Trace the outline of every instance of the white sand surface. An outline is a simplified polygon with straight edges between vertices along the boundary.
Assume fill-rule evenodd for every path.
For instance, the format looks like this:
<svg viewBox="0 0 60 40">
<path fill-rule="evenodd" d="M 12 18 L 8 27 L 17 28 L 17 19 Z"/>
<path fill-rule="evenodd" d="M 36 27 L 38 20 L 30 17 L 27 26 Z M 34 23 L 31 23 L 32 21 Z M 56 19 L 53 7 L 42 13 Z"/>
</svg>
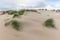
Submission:
<svg viewBox="0 0 60 40">
<path fill-rule="evenodd" d="M 24 15 L 23 15 L 19 18 L 16 19 L 19 20 L 21 22 L 22 26 L 20 27 L 22 27 L 20 31 L 16 31 L 16 30 L 9 26 L 10 27 L 5 27 L 4 22 L 5 24 L 6 19 L 11 18 L 13 17 L 10 15 L 4 14 L 6 15 L 0 15 L 0 40 L 60 40 L 60 13 L 51 11 L 39 11 L 39 13 L 32 12 L 28 12 Z M 50 19 L 48 18 L 53 18 L 55 23 L 55 25 L 57 29 L 51 29 L 53 28 L 50 29 L 45 27 L 43 24 L 45 20 Z M 39 14 L 40 13 L 42 14 Z"/>
</svg>

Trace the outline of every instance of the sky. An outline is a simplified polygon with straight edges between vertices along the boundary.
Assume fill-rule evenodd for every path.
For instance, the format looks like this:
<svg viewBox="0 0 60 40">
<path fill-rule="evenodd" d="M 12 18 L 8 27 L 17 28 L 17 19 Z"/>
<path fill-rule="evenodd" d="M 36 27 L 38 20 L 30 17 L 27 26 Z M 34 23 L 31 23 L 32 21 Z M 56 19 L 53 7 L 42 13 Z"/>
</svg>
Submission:
<svg viewBox="0 0 60 40">
<path fill-rule="evenodd" d="M 15 10 L 27 8 L 40 8 L 53 9 L 60 9 L 60 0 L 0 0 L 0 10 Z"/>
</svg>

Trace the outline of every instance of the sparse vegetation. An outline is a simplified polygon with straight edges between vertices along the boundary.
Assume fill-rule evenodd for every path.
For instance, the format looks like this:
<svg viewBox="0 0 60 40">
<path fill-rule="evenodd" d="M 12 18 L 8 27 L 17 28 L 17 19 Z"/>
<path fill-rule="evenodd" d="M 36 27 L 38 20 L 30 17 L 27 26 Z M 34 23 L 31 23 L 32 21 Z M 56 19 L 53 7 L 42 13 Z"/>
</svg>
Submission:
<svg viewBox="0 0 60 40">
<path fill-rule="evenodd" d="M 25 14 L 23 13 L 25 12 L 38 12 L 35 10 L 24 9 L 17 12 L 21 15 Z"/>
<path fill-rule="evenodd" d="M 18 13 L 19 15 L 23 15 L 25 11 L 26 10 L 19 10 Z"/>
<path fill-rule="evenodd" d="M 60 12 L 60 10 L 56 10 L 56 12 Z"/>
<path fill-rule="evenodd" d="M 11 25 L 14 29 L 19 30 L 19 29 L 21 25 L 19 21 L 15 20 L 11 20 L 11 21 L 5 23 L 5 26 L 7 26 Z"/>
<path fill-rule="evenodd" d="M 13 15 L 13 19 L 15 17 L 17 17 L 24 14 L 24 12 L 36 12 L 38 11 L 34 10 L 29 9 L 31 10 L 27 9 L 21 9 L 23 10 L 15 11 L 17 10 L 12 10 L 6 11 L 9 15 Z"/>
<path fill-rule="evenodd" d="M 7 13 L 11 15 L 17 13 L 17 11 L 15 10 L 10 10 L 6 12 L 9 12 Z"/>
<path fill-rule="evenodd" d="M 29 9 L 25 10 L 25 11 L 30 12 L 28 11 L 33 12 L 38 12 L 35 10 L 27 10 Z"/>
<path fill-rule="evenodd" d="M 47 9 L 44 10 L 47 11 Z"/>
<path fill-rule="evenodd" d="M 54 8 L 52 11 L 56 11 Z"/>
<path fill-rule="evenodd" d="M 15 11 L 17 10 L 12 10 L 6 11 L 9 15 L 13 15 L 13 19 L 14 18 L 20 15 L 23 15 L 25 11 L 27 12 L 31 11 L 32 12 L 38 12 L 35 10 L 28 10 L 22 9 L 24 10 Z M 19 30 L 19 28 L 21 25 L 19 21 L 15 20 L 12 20 L 7 22 L 6 21 L 5 26 L 7 26 L 11 25 L 14 29 Z"/>
<path fill-rule="evenodd" d="M 53 19 L 49 19 L 45 21 L 44 24 L 46 27 L 51 28 L 55 28 L 54 21 Z"/>
</svg>

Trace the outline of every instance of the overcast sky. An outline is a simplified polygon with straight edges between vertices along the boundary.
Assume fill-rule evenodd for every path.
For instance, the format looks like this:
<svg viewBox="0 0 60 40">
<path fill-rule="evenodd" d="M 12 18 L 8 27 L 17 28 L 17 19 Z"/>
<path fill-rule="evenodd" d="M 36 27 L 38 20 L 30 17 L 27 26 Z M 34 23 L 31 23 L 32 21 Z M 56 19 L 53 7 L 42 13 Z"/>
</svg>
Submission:
<svg viewBox="0 0 60 40">
<path fill-rule="evenodd" d="M 0 0 L 0 10 L 4 10 L 15 9 L 28 8 L 41 8 L 54 9 L 60 9 L 60 0 Z"/>
</svg>

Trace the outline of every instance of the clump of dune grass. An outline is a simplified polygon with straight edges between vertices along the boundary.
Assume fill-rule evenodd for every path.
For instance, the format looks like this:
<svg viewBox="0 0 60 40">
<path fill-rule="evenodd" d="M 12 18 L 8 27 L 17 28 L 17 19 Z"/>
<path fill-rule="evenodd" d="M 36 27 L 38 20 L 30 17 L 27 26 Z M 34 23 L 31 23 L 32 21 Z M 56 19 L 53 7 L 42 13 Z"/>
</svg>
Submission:
<svg viewBox="0 0 60 40">
<path fill-rule="evenodd" d="M 19 10 L 18 12 L 21 16 L 22 14 L 23 16 L 24 12 L 38 12 L 36 10 L 26 9 L 21 9 L 23 10 Z"/>
<path fill-rule="evenodd" d="M 19 10 L 18 13 L 19 15 L 23 15 L 25 11 L 26 10 Z"/>
<path fill-rule="evenodd" d="M 13 18 L 20 16 L 18 13 L 15 13 L 13 16 Z"/>
<path fill-rule="evenodd" d="M 54 8 L 52 11 L 56 11 Z"/>
<path fill-rule="evenodd" d="M 56 9 L 56 12 L 60 12 L 59 8 L 57 11 Z"/>
<path fill-rule="evenodd" d="M 54 24 L 54 20 L 52 19 L 47 19 L 44 23 L 45 26 L 49 28 L 56 28 Z"/>
<path fill-rule="evenodd" d="M 17 11 L 15 10 L 10 10 L 6 12 L 9 12 L 7 13 L 11 15 L 17 13 Z"/>
<path fill-rule="evenodd" d="M 18 17 L 19 16 L 18 11 L 14 10 L 8 10 L 10 11 L 6 11 L 9 15 L 13 15 L 13 19 L 15 17 Z"/>
<path fill-rule="evenodd" d="M 9 15 L 13 15 L 13 18 L 17 17 L 24 14 L 24 12 L 38 12 L 36 10 L 28 9 L 22 9 L 17 11 L 15 10 L 10 10 L 6 11 Z"/>
<path fill-rule="evenodd" d="M 9 11 L 5 11 L 10 15 L 13 15 L 13 19 L 15 17 L 17 17 L 24 14 L 24 10 L 17 11 L 15 10 L 7 10 Z"/>
<path fill-rule="evenodd" d="M 38 12 L 35 10 L 31 10 L 27 9 L 23 9 L 18 11 L 17 12 L 16 14 L 15 12 L 13 17 L 16 17 L 22 15 L 26 12 Z"/>
<path fill-rule="evenodd" d="M 24 11 L 31 12 L 38 12 L 35 10 L 31 9 L 27 9 Z"/>
<path fill-rule="evenodd" d="M 19 30 L 21 26 L 21 23 L 19 21 L 15 20 L 11 20 L 11 21 L 5 23 L 5 26 L 7 26 L 11 25 L 14 29 Z"/>
</svg>

